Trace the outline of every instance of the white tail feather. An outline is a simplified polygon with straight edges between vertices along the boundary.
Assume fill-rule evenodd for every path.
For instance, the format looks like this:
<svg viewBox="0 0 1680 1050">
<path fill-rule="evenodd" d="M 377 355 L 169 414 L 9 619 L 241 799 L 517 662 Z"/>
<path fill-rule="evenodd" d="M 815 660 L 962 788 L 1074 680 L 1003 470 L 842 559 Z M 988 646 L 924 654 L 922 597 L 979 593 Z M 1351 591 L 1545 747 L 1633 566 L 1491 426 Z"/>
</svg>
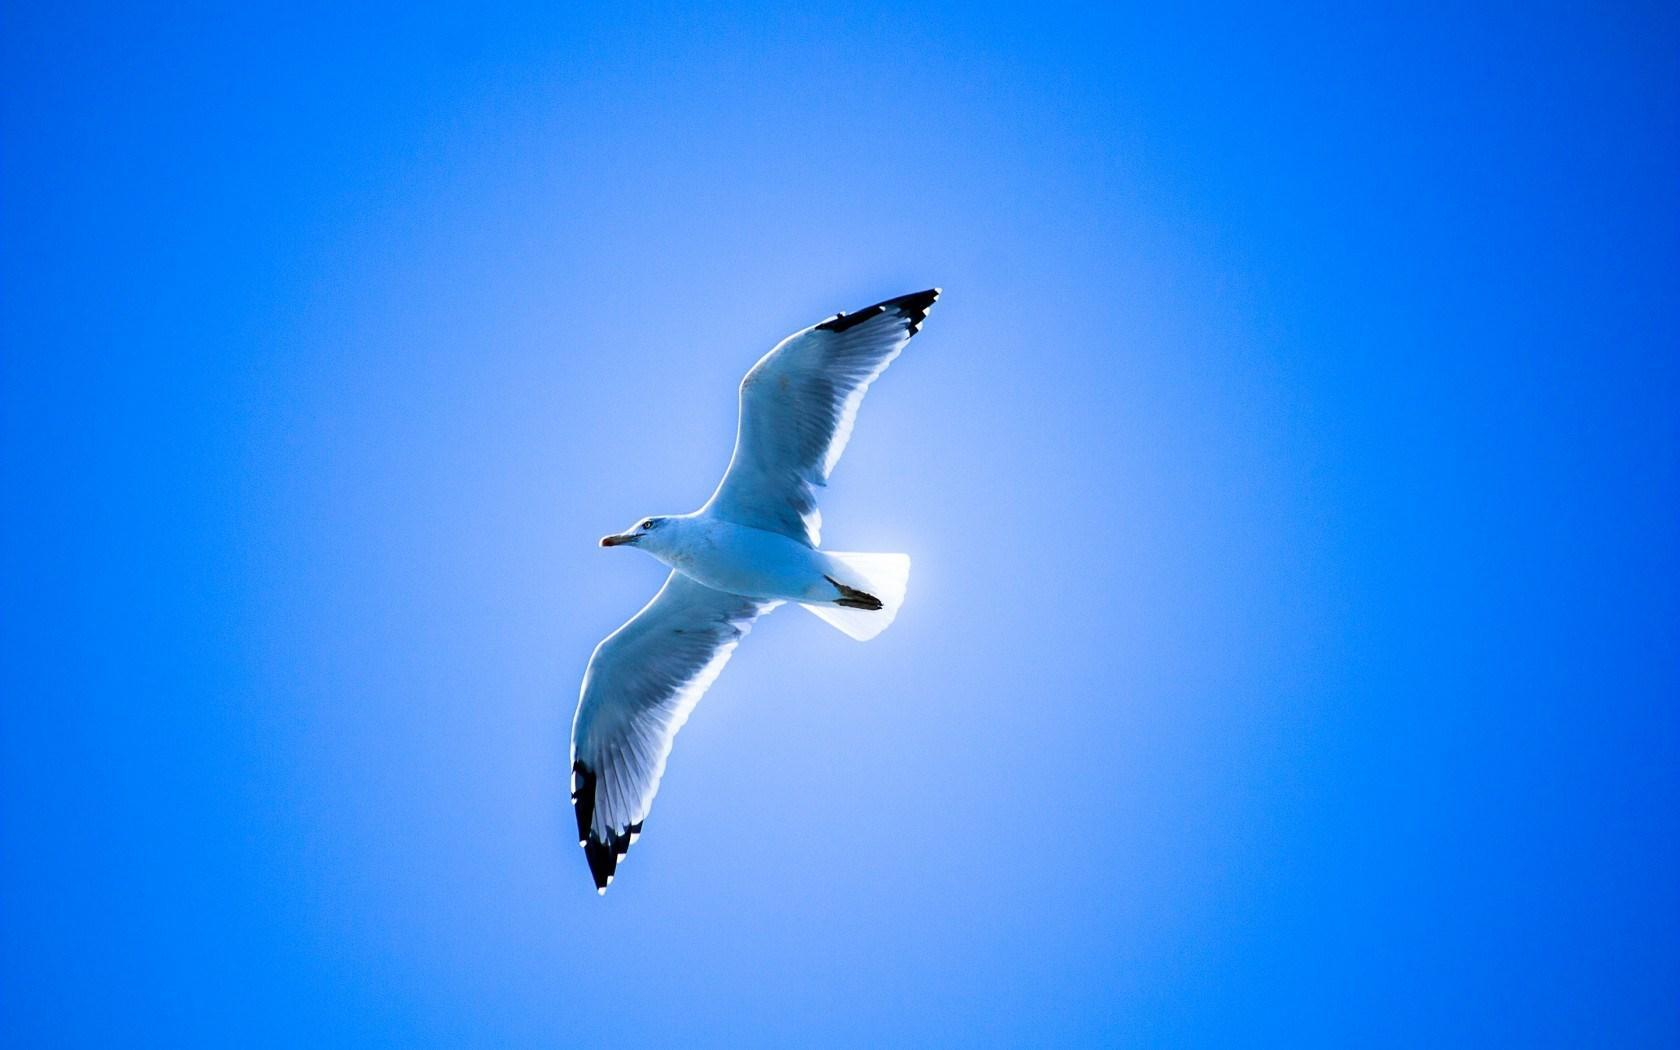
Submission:
<svg viewBox="0 0 1680 1050">
<path fill-rule="evenodd" d="M 865 640 L 873 638 L 893 622 L 905 597 L 911 560 L 906 554 L 888 554 L 823 552 L 834 565 L 834 578 L 848 586 L 871 594 L 882 602 L 882 608 L 876 611 L 825 604 L 801 603 L 806 609 L 854 639 Z"/>
</svg>

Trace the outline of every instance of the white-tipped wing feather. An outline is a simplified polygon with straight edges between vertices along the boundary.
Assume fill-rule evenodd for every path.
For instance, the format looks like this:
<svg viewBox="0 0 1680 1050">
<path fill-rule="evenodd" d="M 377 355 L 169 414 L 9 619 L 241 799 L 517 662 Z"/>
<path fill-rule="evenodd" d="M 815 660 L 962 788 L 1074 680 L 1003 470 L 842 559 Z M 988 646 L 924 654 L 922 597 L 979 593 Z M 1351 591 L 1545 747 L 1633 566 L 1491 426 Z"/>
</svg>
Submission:
<svg viewBox="0 0 1680 1050">
<path fill-rule="evenodd" d="M 816 489 L 824 485 L 848 442 L 859 405 L 869 387 L 917 331 L 940 291 L 934 288 L 883 302 L 848 315 L 838 315 L 786 338 L 755 364 L 740 384 L 738 436 L 730 467 L 704 510 L 725 520 L 773 531 L 817 545 L 820 538 L 820 517 L 816 504 Z"/>
<path fill-rule="evenodd" d="M 778 605 L 710 589 L 675 571 L 648 605 L 599 644 L 587 665 L 572 734 L 573 797 L 580 838 L 598 889 L 604 891 L 651 807 L 675 735 L 757 617 Z"/>
</svg>

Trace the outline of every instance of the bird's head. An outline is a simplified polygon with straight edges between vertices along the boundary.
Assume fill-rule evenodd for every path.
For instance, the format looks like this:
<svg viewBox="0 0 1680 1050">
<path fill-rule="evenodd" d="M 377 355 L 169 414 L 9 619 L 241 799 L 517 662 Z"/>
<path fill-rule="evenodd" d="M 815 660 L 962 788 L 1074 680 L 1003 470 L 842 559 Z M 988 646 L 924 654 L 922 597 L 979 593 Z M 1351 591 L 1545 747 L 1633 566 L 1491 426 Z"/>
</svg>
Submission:
<svg viewBox="0 0 1680 1050">
<path fill-rule="evenodd" d="M 601 547 L 611 547 L 625 545 L 640 546 L 654 533 L 670 519 L 662 517 L 650 517 L 642 519 L 628 530 L 622 533 L 605 536 L 599 541 Z"/>
</svg>

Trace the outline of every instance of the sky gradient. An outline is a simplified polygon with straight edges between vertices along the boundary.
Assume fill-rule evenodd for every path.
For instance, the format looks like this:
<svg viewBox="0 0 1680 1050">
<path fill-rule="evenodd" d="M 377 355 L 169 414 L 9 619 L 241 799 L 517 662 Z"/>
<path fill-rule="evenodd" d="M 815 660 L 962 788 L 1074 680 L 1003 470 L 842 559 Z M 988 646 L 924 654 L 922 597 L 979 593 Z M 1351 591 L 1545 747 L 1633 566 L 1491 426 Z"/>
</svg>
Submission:
<svg viewBox="0 0 1680 1050">
<path fill-rule="evenodd" d="M 21 1046 L 1670 1045 L 1680 1042 L 1680 26 L 1673 5 L 1459 5 L 1424 13 L 1248 5 L 1015 12 L 893 5 L 818 15 L 765 7 L 718 19 L 675 6 L 601 17 L 530 7 L 9 5 L 0 32 L 0 1041 Z M 682 733 L 645 832 L 605 899 L 593 892 L 567 807 L 566 732 L 591 647 L 653 594 L 663 569 L 594 541 L 644 515 L 698 507 L 728 462 L 738 377 L 775 340 L 826 315 L 934 284 L 946 290 L 922 332 L 872 392 L 823 504 L 828 547 L 911 553 L 910 597 L 892 629 L 863 646 L 793 608 L 762 621 Z"/>
</svg>

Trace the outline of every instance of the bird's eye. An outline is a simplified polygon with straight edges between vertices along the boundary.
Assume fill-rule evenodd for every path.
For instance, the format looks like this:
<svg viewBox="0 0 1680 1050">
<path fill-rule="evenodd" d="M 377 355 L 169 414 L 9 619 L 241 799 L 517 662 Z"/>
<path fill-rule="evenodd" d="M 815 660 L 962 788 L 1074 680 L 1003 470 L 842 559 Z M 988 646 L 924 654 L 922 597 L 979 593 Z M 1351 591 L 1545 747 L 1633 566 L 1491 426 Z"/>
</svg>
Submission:
<svg viewBox="0 0 1680 1050">
<path fill-rule="evenodd" d="M 641 523 L 641 530 L 649 530 L 653 528 L 655 523 L 653 519 L 650 518 Z"/>
</svg>

